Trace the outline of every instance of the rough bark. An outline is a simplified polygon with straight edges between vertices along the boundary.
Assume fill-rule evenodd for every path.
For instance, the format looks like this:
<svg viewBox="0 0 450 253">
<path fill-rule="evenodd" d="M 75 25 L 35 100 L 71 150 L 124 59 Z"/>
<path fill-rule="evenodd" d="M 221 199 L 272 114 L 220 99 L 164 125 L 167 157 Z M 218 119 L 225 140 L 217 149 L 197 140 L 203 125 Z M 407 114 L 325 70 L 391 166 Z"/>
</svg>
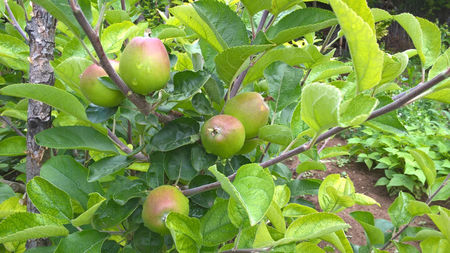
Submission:
<svg viewBox="0 0 450 253">
<path fill-rule="evenodd" d="M 49 62 L 53 60 L 56 20 L 47 12 L 41 7 L 33 3 L 33 18 L 27 23 L 26 30 L 29 36 L 30 42 L 30 60 L 29 83 L 54 85 L 54 71 Z M 27 123 L 27 160 L 26 164 L 27 170 L 27 181 L 40 174 L 41 165 L 50 157 L 50 150 L 37 144 L 34 138 L 36 134 L 51 127 L 51 107 L 41 102 L 29 99 Z M 51 244 L 49 239 L 37 239 L 29 240 L 26 245 L 27 249 L 41 246 L 47 246 Z M 37 213 L 38 211 L 28 198 L 27 201 L 27 211 Z"/>
</svg>

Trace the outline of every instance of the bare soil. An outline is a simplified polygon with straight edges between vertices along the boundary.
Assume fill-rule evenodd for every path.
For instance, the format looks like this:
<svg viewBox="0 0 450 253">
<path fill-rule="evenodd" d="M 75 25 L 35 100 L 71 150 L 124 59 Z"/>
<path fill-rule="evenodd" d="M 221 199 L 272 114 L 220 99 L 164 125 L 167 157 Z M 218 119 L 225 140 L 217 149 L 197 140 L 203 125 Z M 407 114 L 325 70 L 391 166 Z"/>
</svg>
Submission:
<svg viewBox="0 0 450 253">
<path fill-rule="evenodd" d="M 396 196 L 389 196 L 386 187 L 382 186 L 374 186 L 378 179 L 384 176 L 384 170 L 369 170 L 365 164 L 351 161 L 340 168 L 337 164 L 336 159 L 329 159 L 331 160 L 325 163 L 327 170 L 325 171 L 312 171 L 305 177 L 312 178 L 323 179 L 330 174 L 339 174 L 345 171 L 354 184 L 356 192 L 364 194 L 371 197 L 377 201 L 381 206 L 376 205 L 366 206 L 356 205 L 338 213 L 338 215 L 346 221 L 351 227 L 347 232 L 350 242 L 357 245 L 366 245 L 367 243 L 364 231 L 360 224 L 348 214 L 356 210 L 364 211 L 368 211 L 372 213 L 375 219 L 383 219 L 390 220 L 387 210 L 394 200 L 395 200 Z M 415 219 L 412 226 L 421 226 L 434 227 L 432 222 L 426 215 Z M 326 146 L 346 145 L 345 140 L 334 138 L 327 143 Z M 315 204 L 316 209 L 320 211 L 320 207 L 318 203 L 317 196 L 305 196 L 305 198 Z M 294 169 L 298 163 L 292 161 L 290 164 Z M 389 252 L 394 252 L 393 248 L 389 249 Z M 418 244 L 413 244 L 414 246 L 418 247 Z"/>
</svg>

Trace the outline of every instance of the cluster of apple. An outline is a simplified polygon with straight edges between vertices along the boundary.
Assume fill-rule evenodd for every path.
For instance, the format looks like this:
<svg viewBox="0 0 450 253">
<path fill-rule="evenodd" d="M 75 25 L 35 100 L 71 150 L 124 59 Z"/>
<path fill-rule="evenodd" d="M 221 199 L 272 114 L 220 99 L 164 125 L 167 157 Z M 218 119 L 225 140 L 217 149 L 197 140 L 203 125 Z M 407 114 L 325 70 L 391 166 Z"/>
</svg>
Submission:
<svg viewBox="0 0 450 253">
<path fill-rule="evenodd" d="M 159 39 L 144 37 L 134 37 L 125 48 L 122 54 L 120 61 L 110 60 L 110 63 L 130 89 L 134 92 L 139 94 L 146 95 L 154 91 L 164 88 L 170 78 L 170 61 L 166 50 L 163 44 Z M 125 98 L 124 94 L 119 90 L 113 90 L 102 84 L 98 78 L 108 75 L 100 65 L 92 64 L 84 71 L 80 77 L 80 89 L 84 96 L 92 103 L 104 107 L 114 107 L 119 105 Z"/>
<path fill-rule="evenodd" d="M 258 143 L 257 135 L 260 128 L 268 123 L 269 113 L 269 109 L 262 96 L 256 92 L 244 92 L 230 99 L 226 104 L 224 108 L 224 114 L 214 116 L 204 123 L 200 132 L 202 144 L 207 152 L 217 155 L 223 158 L 228 158 L 236 154 L 242 154 L 247 153 L 254 149 Z"/>
</svg>

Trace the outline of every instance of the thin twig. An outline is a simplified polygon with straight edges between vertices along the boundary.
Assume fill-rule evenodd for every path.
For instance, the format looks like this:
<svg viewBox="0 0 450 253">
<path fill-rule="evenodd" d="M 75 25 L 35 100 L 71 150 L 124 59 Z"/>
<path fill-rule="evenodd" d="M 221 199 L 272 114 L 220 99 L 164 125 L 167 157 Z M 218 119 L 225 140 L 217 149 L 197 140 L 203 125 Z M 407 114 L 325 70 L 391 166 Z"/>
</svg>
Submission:
<svg viewBox="0 0 450 253">
<path fill-rule="evenodd" d="M 8 13 L 9 17 L 10 15 L 11 22 L 12 24 L 15 28 L 25 40 L 28 45 L 29 41 L 29 40 L 25 32 L 20 26 L 13 13 L 10 8 L 7 0 L 4 0 L 5 8 Z M 26 11 L 25 14 L 26 16 Z"/>
<path fill-rule="evenodd" d="M 132 153 L 133 151 L 116 136 L 112 131 L 108 129 L 108 135 L 115 144 L 119 146 L 120 149 L 124 152 L 128 154 Z M 140 152 L 136 154 L 135 153 L 134 157 L 139 160 L 144 161 L 148 161 L 149 159 L 147 156 Z"/>
<path fill-rule="evenodd" d="M 8 117 L 4 116 L 0 116 L 1 121 L 2 120 L 12 129 L 19 135 L 23 137 L 26 137 L 25 134 L 24 134 L 12 123 Z"/>
<path fill-rule="evenodd" d="M 256 30 L 255 34 L 258 34 L 259 30 L 260 32 L 264 26 L 265 23 L 269 13 L 269 11 L 265 10 L 264 11 L 260 20 L 260 22 Z"/>
<path fill-rule="evenodd" d="M 69 0 L 70 5 L 72 9 L 73 13 L 77 20 L 80 25 L 83 29 L 90 41 L 97 54 L 100 60 L 100 64 L 108 75 L 114 82 L 125 96 L 145 115 L 149 115 L 151 106 L 148 104 L 143 96 L 133 93 L 113 68 L 108 59 L 97 35 L 90 25 L 80 8 L 76 0 Z"/>
<path fill-rule="evenodd" d="M 317 153 L 320 154 L 323 149 L 325 148 L 328 143 L 332 138 L 331 137 L 327 139 L 326 139 L 322 146 L 318 149 Z"/>
<path fill-rule="evenodd" d="M 268 151 L 269 148 L 271 144 L 270 141 L 266 146 L 259 160 L 260 164 L 263 160 L 265 155 Z"/>
<path fill-rule="evenodd" d="M 379 116 L 387 113 L 397 109 L 401 107 L 409 101 L 422 93 L 436 85 L 440 82 L 450 77 L 450 68 L 446 69 L 448 70 L 442 72 L 438 75 L 432 79 L 422 84 L 416 85 L 419 87 L 407 93 L 393 102 L 375 111 L 371 114 L 367 120 L 370 120 Z M 259 164 L 261 167 L 265 168 L 280 162 L 295 155 L 302 153 L 311 148 L 311 142 L 308 142 L 294 149 L 280 155 L 270 160 L 263 162 Z M 220 182 L 216 182 L 189 189 L 183 190 L 183 194 L 187 196 L 193 195 L 220 187 Z M 335 127 L 317 137 L 313 142 L 319 142 L 324 140 L 350 127 Z M 235 177 L 236 173 L 231 174 L 228 178 L 231 182 Z"/>
<path fill-rule="evenodd" d="M 120 0 L 121 4 L 121 9 L 125 11 L 126 11 L 126 5 L 125 0 Z"/>
</svg>

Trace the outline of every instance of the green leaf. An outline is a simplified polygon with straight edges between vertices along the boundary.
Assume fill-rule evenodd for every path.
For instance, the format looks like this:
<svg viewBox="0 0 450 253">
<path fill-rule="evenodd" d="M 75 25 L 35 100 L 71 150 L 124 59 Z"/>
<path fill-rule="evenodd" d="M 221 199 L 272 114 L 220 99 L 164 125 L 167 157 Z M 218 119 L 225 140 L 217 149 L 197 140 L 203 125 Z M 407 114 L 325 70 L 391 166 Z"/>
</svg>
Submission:
<svg viewBox="0 0 450 253">
<path fill-rule="evenodd" d="M 12 197 L 16 196 L 15 193 L 9 185 L 0 182 L 0 204 L 4 201 Z M 2 218 L 1 216 L 0 219 Z"/>
<path fill-rule="evenodd" d="M 177 149 L 171 151 L 166 154 L 164 162 L 164 168 L 168 178 L 171 180 L 177 180 L 182 179 L 188 181 L 192 180 L 198 173 L 198 172 L 191 162 L 191 150 L 192 146 L 184 146 Z"/>
<path fill-rule="evenodd" d="M 425 214 L 429 214 L 433 212 L 432 211 L 430 207 L 425 203 L 420 201 L 414 200 L 408 202 L 407 207 L 408 212 L 413 216 L 421 216 Z"/>
<path fill-rule="evenodd" d="M 420 243 L 420 247 L 423 253 L 424 252 L 435 252 L 442 253 L 450 251 L 450 244 L 448 240 L 449 239 L 444 239 L 433 237 L 429 238 L 428 238 Z"/>
<path fill-rule="evenodd" d="M 47 147 L 55 148 L 60 149 L 75 149 L 92 150 L 111 153 L 118 153 L 116 148 L 111 140 L 93 128 L 89 127 L 81 126 L 67 126 L 61 127 L 51 128 L 43 131 L 36 135 L 36 142 L 40 145 Z"/>
<path fill-rule="evenodd" d="M 114 156 L 112 157 L 106 157 L 99 160 L 95 162 L 89 166 L 89 171 L 88 182 L 93 182 L 103 178 L 121 170 L 128 167 L 134 160 L 126 156 Z"/>
<path fill-rule="evenodd" d="M 291 194 L 289 187 L 286 185 L 277 185 L 275 188 L 275 190 L 273 200 L 278 206 L 279 207 L 281 208 L 288 204 L 289 200 L 290 200 Z"/>
<path fill-rule="evenodd" d="M 378 228 L 375 225 L 375 223 L 374 218 L 372 213 L 365 211 L 355 211 L 350 213 L 350 217 L 351 215 L 363 228 L 367 236 L 370 243 L 370 244 L 375 245 L 379 245 L 384 243 L 384 235 L 382 231 Z"/>
<path fill-rule="evenodd" d="M 401 52 L 393 55 L 390 55 L 386 53 L 384 55 L 384 63 L 382 74 L 382 78 L 379 84 L 383 84 L 392 81 L 400 75 L 401 75 L 406 68 L 408 64 L 408 60 L 409 60 L 408 56 L 405 52 Z"/>
<path fill-rule="evenodd" d="M 242 3 L 246 8 L 250 15 L 250 16 L 254 16 L 257 13 L 262 10 L 267 10 L 271 8 L 272 0 L 263 0 L 259 1 L 249 0 L 241 0 Z"/>
<path fill-rule="evenodd" d="M 49 215 L 56 218 L 68 221 L 73 218 L 72 206 L 69 195 L 46 180 L 41 177 L 37 176 L 30 180 L 27 184 L 27 193 L 32 202 L 41 213 Z"/>
<path fill-rule="evenodd" d="M 302 179 L 300 180 L 294 180 L 288 183 L 288 185 L 292 193 L 292 196 L 307 195 L 317 195 L 320 186 L 322 181 L 317 179 Z"/>
<path fill-rule="evenodd" d="M 94 192 L 89 194 L 89 198 L 87 206 L 88 209 L 77 217 L 77 218 L 73 219 L 71 222 L 73 226 L 80 226 L 88 224 L 91 222 L 92 218 L 97 210 L 100 206 L 106 199 L 103 197 L 98 193 Z"/>
<path fill-rule="evenodd" d="M 300 217 L 290 224 L 284 237 L 290 241 L 296 241 L 312 239 L 316 238 L 335 232 L 339 230 L 348 228 L 350 226 L 343 221 L 340 217 L 334 214 L 328 213 L 315 213 L 311 214 L 308 214 Z"/>
<path fill-rule="evenodd" d="M 376 204 L 380 207 L 382 206 L 374 199 L 370 197 L 363 194 L 357 193 L 356 193 L 352 195 L 352 198 L 355 200 L 356 204 L 361 205 L 372 205 Z"/>
<path fill-rule="evenodd" d="M 391 205 L 388 209 L 388 213 L 391 219 L 393 225 L 398 228 L 402 225 L 409 223 L 412 218 L 412 217 L 408 211 L 407 212 L 407 207 L 409 202 L 414 200 L 414 197 L 408 193 L 400 192 L 399 195 Z"/>
<path fill-rule="evenodd" d="M 269 208 L 272 201 L 275 187 L 271 176 L 269 172 L 256 164 L 246 164 L 238 169 L 237 174 L 232 185 L 227 178 L 217 171 L 216 167 L 210 167 L 209 169 L 218 179 L 223 189 L 235 200 L 244 207 L 248 215 L 251 226 L 255 225 L 262 219 Z M 252 184 L 246 183 L 251 179 Z"/>
<path fill-rule="evenodd" d="M 284 217 L 292 217 L 296 218 L 304 215 L 316 213 L 318 211 L 313 208 L 295 203 L 289 203 L 285 208 L 284 206 L 282 213 Z"/>
<path fill-rule="evenodd" d="M 56 236 L 65 236 L 69 234 L 69 231 L 60 223 L 58 219 L 48 215 L 22 212 L 12 214 L 5 219 L 0 223 L 0 243 L 18 241 L 22 242 L 29 239 L 49 237 Z"/>
<path fill-rule="evenodd" d="M 277 61 L 282 61 L 292 66 L 302 64 L 309 68 L 324 57 L 315 47 L 308 47 L 303 48 L 291 47 L 273 49 L 268 51 L 258 59 L 250 69 L 244 79 L 243 84 L 247 84 L 257 80 L 264 76 L 264 70 L 271 64 Z"/>
<path fill-rule="evenodd" d="M 390 13 L 382 9 L 375 8 L 371 8 L 371 11 L 374 18 L 374 22 L 378 22 L 380 21 L 392 19 L 392 15 L 388 14 Z"/>
<path fill-rule="evenodd" d="M 198 248 L 202 243 L 202 235 L 200 229 L 200 221 L 196 218 L 192 218 L 182 214 L 173 212 L 170 212 L 166 219 L 166 225 L 174 239 L 176 248 L 180 252 L 198 252 Z"/>
<path fill-rule="evenodd" d="M 131 21 L 131 19 L 129 15 L 126 11 L 122 10 L 107 10 L 105 13 L 105 17 L 106 21 L 110 24 L 120 23 L 124 21 Z"/>
<path fill-rule="evenodd" d="M 340 126 L 344 127 L 360 125 L 362 123 L 366 121 L 378 104 L 378 100 L 377 99 L 366 94 L 360 94 L 355 97 L 350 100 L 351 101 L 346 101 L 341 104 Z"/>
<path fill-rule="evenodd" d="M 302 242 L 298 244 L 297 244 L 296 248 L 296 252 L 301 252 L 318 253 L 325 253 L 325 251 L 321 248 L 315 244 L 311 242 Z"/>
<path fill-rule="evenodd" d="M 297 166 L 296 172 L 299 174 L 307 171 L 314 170 L 320 170 L 325 171 L 327 170 L 326 166 L 322 163 L 317 161 L 304 161 Z"/>
<path fill-rule="evenodd" d="M 182 146 L 190 144 L 195 142 L 199 140 L 198 131 L 199 133 L 199 125 L 195 120 L 187 118 L 180 118 L 166 124 L 159 132 L 155 134 L 151 141 L 151 145 L 153 146 L 155 151 L 168 151 L 173 150 Z"/>
<path fill-rule="evenodd" d="M 26 146 L 26 138 L 21 136 L 11 136 L 13 137 L 6 138 L 0 141 L 0 156 L 25 156 L 26 154 L 27 147 Z"/>
<path fill-rule="evenodd" d="M 264 126 L 259 129 L 258 138 L 263 140 L 277 144 L 284 145 L 284 146 L 289 144 L 292 140 L 292 133 L 289 127 L 282 125 L 267 125 L 265 126 Z"/>
<path fill-rule="evenodd" d="M 450 241 L 450 221 L 448 213 L 448 209 L 446 209 L 442 207 L 438 207 L 440 214 L 428 214 L 429 217 L 437 227 L 441 233 L 445 236 L 446 239 Z"/>
<path fill-rule="evenodd" d="M 0 94 L 17 97 L 22 97 L 37 100 L 45 103 L 68 114 L 72 115 L 76 117 L 81 120 L 88 121 L 83 105 L 79 101 L 76 97 L 65 91 L 61 89 L 52 86 L 41 84 L 29 84 L 23 83 L 21 84 L 17 84 L 9 85 L 4 88 L 0 89 Z"/>
<path fill-rule="evenodd" d="M 327 147 L 322 150 L 319 155 L 321 160 L 338 156 L 350 155 L 349 149 L 350 149 L 348 145 L 344 146 L 341 146 Z"/>
<path fill-rule="evenodd" d="M 425 96 L 425 98 L 426 98 L 449 104 L 450 104 L 450 98 L 449 100 L 450 94 L 450 88 L 443 88 Z"/>
<path fill-rule="evenodd" d="M 0 34 L 0 63 L 13 69 L 23 71 L 27 73 L 29 69 L 29 63 L 27 58 L 29 54 L 29 47 L 21 40 L 15 37 L 5 34 Z"/>
<path fill-rule="evenodd" d="M 320 186 L 318 196 L 319 204 L 322 210 L 326 212 L 339 212 L 347 207 L 340 204 L 345 204 L 345 202 L 340 202 L 346 200 L 350 196 L 355 193 L 355 190 L 353 184 L 349 178 L 343 178 L 338 174 L 329 174 L 325 179 Z M 334 189 L 334 192 L 329 190 Z"/>
<path fill-rule="evenodd" d="M 310 73 L 307 78 L 306 83 L 311 83 L 313 82 L 325 80 L 331 77 L 338 75 L 345 74 L 351 72 L 353 68 L 349 66 L 342 62 L 336 61 L 331 61 L 321 64 L 317 65 L 312 68 Z"/>
<path fill-rule="evenodd" d="M 22 201 L 20 197 L 15 196 L 15 192 L 13 196 L 5 200 L 0 203 L 0 219 L 3 219 L 7 217 L 12 214 L 19 212 L 26 212 L 26 205 L 22 205 Z"/>
<path fill-rule="evenodd" d="M 216 66 L 216 70 L 219 76 L 226 84 L 230 84 L 245 67 L 248 66 L 249 62 L 248 59 L 250 56 L 270 48 L 273 45 L 244 45 L 246 46 L 241 46 L 229 48 L 218 54 L 215 59 Z"/>
<path fill-rule="evenodd" d="M 450 185 L 448 182 L 439 192 L 433 199 L 433 201 L 446 200 L 449 198 L 450 198 Z M 438 189 L 445 179 L 445 177 L 440 177 L 436 179 L 435 182 L 429 191 L 433 193 Z"/>
<path fill-rule="evenodd" d="M 315 83 L 304 86 L 301 97 L 301 114 L 302 120 L 317 132 L 321 132 L 331 127 L 337 126 L 339 122 L 339 108 L 341 100 L 341 95 L 340 90 L 333 86 L 319 83 Z"/>
<path fill-rule="evenodd" d="M 181 71 L 183 72 L 178 72 L 174 75 L 173 79 L 174 85 L 174 89 L 170 97 L 170 101 L 181 101 L 186 100 L 190 98 L 202 88 L 209 79 L 211 77 L 205 72 L 201 71 L 197 72 L 189 71 Z"/>
<path fill-rule="evenodd" d="M 383 58 L 384 56 L 377 43 L 376 36 L 373 26 L 373 17 L 369 10 L 365 1 L 358 1 L 354 2 L 338 0 L 330 0 L 330 4 L 338 19 L 341 27 L 347 40 L 355 69 L 357 82 L 359 91 L 367 90 L 377 85 L 380 81 L 383 68 Z"/>
<path fill-rule="evenodd" d="M 436 179 L 436 170 L 434 162 L 429 155 L 428 155 L 424 152 L 418 149 L 412 149 L 414 150 L 409 150 L 409 152 L 414 158 L 414 159 L 418 164 L 420 168 L 423 172 L 425 175 L 427 181 L 428 187 L 431 187 L 434 183 Z"/>
<path fill-rule="evenodd" d="M 162 24 L 154 28 L 152 28 L 152 37 L 156 37 L 162 40 L 170 38 L 185 37 L 186 35 L 185 31 L 175 26 L 164 24 Z"/>
<path fill-rule="evenodd" d="M 214 28 L 210 27 L 206 21 L 202 19 L 192 5 L 180 5 L 170 9 L 170 13 L 180 20 L 183 24 L 187 26 L 197 33 L 199 37 L 200 37 L 209 43 L 216 51 L 221 52 L 227 48 L 225 41 L 219 36 L 217 31 Z"/>
<path fill-rule="evenodd" d="M 214 0 L 203 0 L 201 1 L 197 1 L 193 3 L 193 7 L 200 17 L 215 31 L 215 35 L 217 36 L 226 43 L 225 49 L 228 47 L 233 47 L 243 45 L 248 45 L 250 41 L 249 40 L 247 31 L 244 23 L 234 10 L 232 10 L 229 6 L 222 2 Z M 218 50 L 219 54 L 222 51 Z"/>
<path fill-rule="evenodd" d="M 92 65 L 91 61 L 81 57 L 75 56 L 66 59 L 54 68 L 56 77 L 68 87 L 73 90 L 80 95 L 82 94 L 79 88 L 80 76 L 88 66 Z"/>
<path fill-rule="evenodd" d="M 118 175 L 115 179 L 110 185 L 110 189 L 108 190 L 107 195 L 108 199 L 114 200 L 117 204 L 122 205 L 126 204 L 130 199 L 137 198 L 143 198 L 147 196 L 147 187 L 142 179 L 138 179 L 132 180 L 124 176 Z"/>
<path fill-rule="evenodd" d="M 254 247 L 252 248 L 263 248 L 263 247 L 271 245 L 274 241 L 269 232 L 267 227 L 265 223 L 260 223 L 257 228 L 254 241 L 252 246 Z"/>
<path fill-rule="evenodd" d="M 395 111 L 391 111 L 391 112 L 384 114 L 364 123 L 364 125 L 366 125 L 376 129 L 380 131 L 385 132 L 401 135 L 407 132 L 405 128 L 399 120 L 397 116 L 397 112 Z M 392 102 L 393 101 L 390 97 L 386 96 L 379 96 L 381 97 L 377 97 L 379 102 L 379 103 L 376 109 L 378 109 Z"/>
<path fill-rule="evenodd" d="M 266 214 L 267 218 L 269 219 L 271 223 L 279 232 L 284 233 L 285 233 L 286 229 L 286 223 L 281 210 L 279 206 L 273 201 L 272 202 Z M 263 224 L 265 223 L 260 223 Z"/>
<path fill-rule="evenodd" d="M 91 225 L 97 230 L 106 229 L 118 225 L 130 216 L 136 209 L 140 204 L 138 198 L 134 198 L 129 201 L 124 205 L 120 205 L 116 203 L 116 202 L 112 200 L 108 200 L 102 203 L 95 213 L 92 219 Z"/>
<path fill-rule="evenodd" d="M 203 238 L 202 244 L 206 246 L 215 246 L 232 239 L 238 233 L 238 229 L 232 224 L 228 216 L 227 209 L 228 205 L 228 201 L 223 199 L 217 198 L 215 203 L 208 211 L 200 220 L 201 227 L 200 230 L 202 234 Z"/>
<path fill-rule="evenodd" d="M 410 192 L 414 192 L 414 187 L 416 183 L 410 176 L 403 174 L 394 174 L 389 183 L 387 186 L 388 188 L 396 186 L 401 187 L 406 187 Z"/>
<path fill-rule="evenodd" d="M 147 24 L 141 23 L 139 25 L 135 25 L 129 21 L 122 21 L 124 22 L 112 24 L 102 31 L 101 43 L 104 49 L 105 53 L 109 54 L 117 52 L 122 48 L 123 43 L 126 39 L 138 36 L 142 36 L 144 31 L 147 27 Z"/>
<path fill-rule="evenodd" d="M 299 3 L 300 3 L 300 0 L 272 0 L 272 5 L 269 11 L 275 16 L 277 16 L 282 12 L 289 9 Z"/>
<path fill-rule="evenodd" d="M 71 234 L 65 238 L 60 241 L 57 248 L 56 247 L 55 253 L 74 252 L 92 253 L 96 252 L 100 252 L 101 249 L 104 242 L 109 236 L 107 233 L 102 233 L 98 231 L 94 230 L 82 230 L 84 231 L 79 231 Z"/>
<path fill-rule="evenodd" d="M 280 111 L 287 106 L 292 103 L 298 101 L 302 91 L 301 89 L 300 82 L 303 75 L 303 71 L 299 69 L 290 66 L 285 63 L 281 62 L 275 62 L 267 67 L 264 72 L 264 76 L 265 76 L 269 86 L 269 90 L 268 92 L 271 97 L 273 97 L 275 105 L 275 109 L 277 112 Z"/>
<path fill-rule="evenodd" d="M 322 9 L 316 8 L 305 8 L 296 10 L 285 16 L 279 21 L 274 25 L 268 29 L 267 34 L 268 40 L 275 42 L 277 44 L 281 44 L 298 38 L 306 34 L 320 30 L 333 25 L 337 24 L 337 20 L 335 15 L 330 11 Z"/>
<path fill-rule="evenodd" d="M 408 244 L 401 243 L 399 242 L 393 241 L 393 242 L 399 253 L 419 253 L 419 250 L 412 245 Z"/>
<path fill-rule="evenodd" d="M 402 13 L 394 16 L 394 20 L 398 22 L 405 30 L 408 34 L 412 40 L 414 45 L 421 60 L 423 67 L 426 69 L 431 66 L 439 55 L 440 51 L 441 41 L 441 36 L 439 28 L 434 24 L 429 21 L 422 18 L 416 17 L 408 13 Z"/>
<path fill-rule="evenodd" d="M 56 156 L 51 158 L 41 166 L 41 177 L 45 179 L 60 189 L 69 194 L 70 197 L 78 201 L 85 209 L 88 201 L 88 194 L 94 192 L 103 193 L 102 189 L 98 183 L 88 183 L 87 180 L 88 170 L 70 156 L 61 155 L 63 156 Z"/>
</svg>

